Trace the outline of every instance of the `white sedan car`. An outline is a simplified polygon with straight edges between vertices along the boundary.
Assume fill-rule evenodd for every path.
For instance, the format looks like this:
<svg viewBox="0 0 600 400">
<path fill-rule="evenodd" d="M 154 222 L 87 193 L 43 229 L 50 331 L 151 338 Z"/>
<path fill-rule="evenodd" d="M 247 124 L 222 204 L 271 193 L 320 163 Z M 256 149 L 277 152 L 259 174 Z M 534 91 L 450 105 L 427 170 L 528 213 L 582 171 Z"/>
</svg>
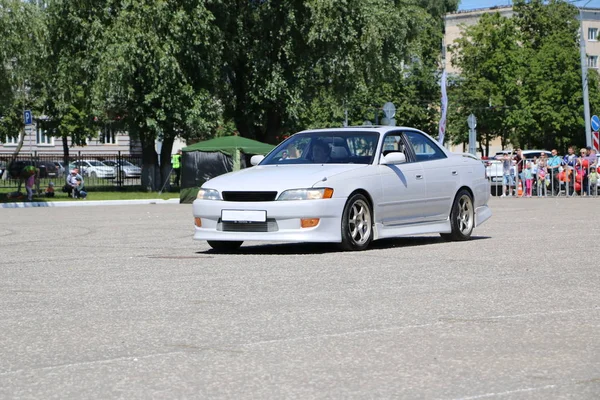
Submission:
<svg viewBox="0 0 600 400">
<path fill-rule="evenodd" d="M 468 240 L 474 228 L 490 218 L 491 211 L 487 204 L 490 194 L 490 187 L 485 175 L 485 165 L 470 155 L 450 153 L 428 135 L 414 128 L 385 126 L 340 128 L 303 131 L 288 138 L 266 156 L 253 156 L 251 162 L 256 166 L 213 178 L 203 184 L 193 204 L 195 227 L 194 239 L 207 241 L 217 251 L 234 251 L 245 241 L 322 242 L 340 243 L 341 248 L 347 250 L 362 250 L 367 248 L 372 240 L 420 234 L 440 233 L 443 238 L 450 240 Z"/>
</svg>

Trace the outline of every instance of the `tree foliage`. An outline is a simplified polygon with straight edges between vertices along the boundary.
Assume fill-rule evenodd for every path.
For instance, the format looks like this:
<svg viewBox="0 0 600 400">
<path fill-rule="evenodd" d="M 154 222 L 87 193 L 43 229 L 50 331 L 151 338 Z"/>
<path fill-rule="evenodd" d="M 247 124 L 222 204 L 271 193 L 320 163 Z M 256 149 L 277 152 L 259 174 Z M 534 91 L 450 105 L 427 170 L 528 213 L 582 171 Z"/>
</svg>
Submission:
<svg viewBox="0 0 600 400">
<path fill-rule="evenodd" d="M 174 136 L 198 136 L 205 132 L 215 130 L 221 113 L 220 105 L 212 93 L 215 66 L 218 61 L 213 55 L 220 44 L 218 32 L 214 28 L 214 17 L 204 6 L 204 2 L 183 0 L 166 1 L 128 0 L 120 3 L 120 7 L 111 20 L 101 40 L 103 51 L 99 58 L 98 75 L 94 85 L 94 104 L 105 119 L 118 117 L 122 120 L 130 135 L 140 140 L 142 145 L 144 168 L 142 184 L 149 189 L 157 190 L 160 184 L 156 167 L 155 138 L 160 137 L 163 141 L 162 152 L 163 180 L 171 170 L 168 166 Z"/>
<path fill-rule="evenodd" d="M 483 15 L 478 24 L 463 28 L 463 35 L 453 43 L 453 64 L 461 69 L 461 73 L 451 90 L 451 99 L 455 104 L 450 118 L 449 131 L 455 143 L 466 142 L 466 117 L 473 112 L 478 118 L 478 140 L 485 145 L 493 138 L 500 137 L 504 146 L 509 142 L 515 145 L 530 148 L 566 147 L 571 144 L 580 146 L 585 144 L 583 109 L 578 33 L 577 8 L 564 1 L 544 2 L 537 0 L 527 2 L 520 0 L 514 3 L 515 17 L 505 18 L 496 13 Z M 590 70 L 589 87 L 591 108 L 600 106 L 598 102 L 598 75 Z"/>
<path fill-rule="evenodd" d="M 230 0 L 158 0 L 51 0 L 40 5 L 13 0 L 0 0 L 2 16 L 0 23 L 2 61 L 0 79 L 2 125 L 20 127 L 21 115 L 19 108 L 24 102 L 16 82 L 31 81 L 30 94 L 35 89 L 37 105 L 35 115 L 45 115 L 44 125 L 55 137 L 62 137 L 66 157 L 70 145 L 84 144 L 87 138 L 96 135 L 101 124 L 116 123 L 142 144 L 144 165 L 143 186 L 155 190 L 168 175 L 171 146 L 176 136 L 193 141 L 235 132 L 275 144 L 284 135 L 308 127 L 342 125 L 347 111 L 350 125 L 382 117 L 380 108 L 387 100 L 396 103 L 398 123 L 418 126 L 433 132 L 437 124 L 439 93 L 439 61 L 444 13 L 456 10 L 458 0 Z M 155 152 L 156 138 L 163 141 L 160 157 Z M 18 17 L 7 14 L 9 8 L 20 11 Z M 15 33 L 30 32 L 24 39 Z M 155 168 L 160 160 L 162 171 Z"/>
<path fill-rule="evenodd" d="M 47 47 L 46 42 L 47 34 L 42 10 L 35 5 L 17 0 L 0 0 L 0 141 L 4 141 L 5 137 L 19 137 L 19 144 L 16 151 L 17 154 L 23 143 L 23 110 L 28 109 L 39 114 L 43 97 L 41 85 L 43 79 L 40 73 Z"/>
</svg>

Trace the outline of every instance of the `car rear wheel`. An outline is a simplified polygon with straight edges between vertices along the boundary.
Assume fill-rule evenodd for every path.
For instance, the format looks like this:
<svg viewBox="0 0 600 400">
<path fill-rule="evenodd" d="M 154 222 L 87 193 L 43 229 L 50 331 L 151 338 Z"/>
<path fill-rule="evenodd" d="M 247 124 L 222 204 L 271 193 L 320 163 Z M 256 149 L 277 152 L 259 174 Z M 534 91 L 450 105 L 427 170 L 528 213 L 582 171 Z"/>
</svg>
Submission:
<svg viewBox="0 0 600 400">
<path fill-rule="evenodd" d="M 361 194 L 355 194 L 346 203 L 342 216 L 342 240 L 341 247 L 343 250 L 356 251 L 363 250 L 367 248 L 372 240 L 373 234 L 373 222 L 370 204 L 366 197 Z"/>
<path fill-rule="evenodd" d="M 90 177 L 94 179 L 98 178 L 97 177 L 97 173 L 94 171 L 93 170 L 90 174 Z"/>
<path fill-rule="evenodd" d="M 462 241 L 469 240 L 473 231 L 475 218 L 473 200 L 471 195 L 467 190 L 463 189 L 458 192 L 458 193 L 455 199 L 450 213 L 451 233 L 444 233 L 440 234 L 443 239 L 450 241 Z"/>
<path fill-rule="evenodd" d="M 208 244 L 215 250 L 221 252 L 229 252 L 237 250 L 241 245 L 242 245 L 243 241 L 207 241 Z"/>
</svg>

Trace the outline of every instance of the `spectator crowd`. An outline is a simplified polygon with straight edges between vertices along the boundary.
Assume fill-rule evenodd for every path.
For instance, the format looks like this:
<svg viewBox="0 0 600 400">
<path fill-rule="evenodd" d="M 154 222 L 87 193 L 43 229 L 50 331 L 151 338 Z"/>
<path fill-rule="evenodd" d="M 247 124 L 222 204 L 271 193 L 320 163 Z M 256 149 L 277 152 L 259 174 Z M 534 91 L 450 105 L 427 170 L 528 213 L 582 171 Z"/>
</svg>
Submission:
<svg viewBox="0 0 600 400">
<path fill-rule="evenodd" d="M 591 147 L 581 148 L 578 153 L 572 145 L 565 156 L 560 156 L 557 150 L 553 149 L 550 156 L 543 152 L 539 157 L 526 158 L 520 148 L 516 149 L 515 153 L 501 155 L 496 158 L 502 160 L 502 192 L 501 197 L 514 196 L 532 197 L 533 195 L 544 196 L 564 194 L 568 196 L 598 196 L 598 190 L 599 174 L 597 170 L 599 159 L 597 150 Z"/>
</svg>

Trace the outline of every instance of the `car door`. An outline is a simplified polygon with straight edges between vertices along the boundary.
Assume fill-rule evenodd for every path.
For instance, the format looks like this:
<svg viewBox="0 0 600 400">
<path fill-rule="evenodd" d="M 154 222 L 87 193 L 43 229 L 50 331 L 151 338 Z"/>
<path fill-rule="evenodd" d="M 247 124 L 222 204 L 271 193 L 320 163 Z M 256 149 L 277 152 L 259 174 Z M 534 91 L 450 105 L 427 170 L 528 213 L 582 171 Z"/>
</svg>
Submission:
<svg viewBox="0 0 600 400">
<path fill-rule="evenodd" d="M 380 158 L 390 152 L 404 152 L 407 158 L 406 163 L 391 165 L 378 164 L 382 190 L 382 198 L 378 208 L 378 218 L 384 226 L 389 226 L 416 223 L 422 221 L 423 217 L 420 212 L 420 203 L 424 200 L 426 193 L 425 179 L 422 166 L 413 159 L 411 154 L 405 152 L 406 143 L 401 132 L 389 132 L 384 138 Z"/>
<path fill-rule="evenodd" d="M 426 221 L 434 221 L 443 220 L 448 218 L 453 199 L 461 174 L 468 173 L 461 166 L 458 161 L 462 161 L 462 159 L 449 158 L 447 154 L 443 151 L 437 143 L 419 131 L 408 130 L 404 132 L 407 143 L 412 151 L 417 162 L 423 169 L 423 173 L 426 184 L 426 198 L 421 204 L 421 213 Z"/>
</svg>

